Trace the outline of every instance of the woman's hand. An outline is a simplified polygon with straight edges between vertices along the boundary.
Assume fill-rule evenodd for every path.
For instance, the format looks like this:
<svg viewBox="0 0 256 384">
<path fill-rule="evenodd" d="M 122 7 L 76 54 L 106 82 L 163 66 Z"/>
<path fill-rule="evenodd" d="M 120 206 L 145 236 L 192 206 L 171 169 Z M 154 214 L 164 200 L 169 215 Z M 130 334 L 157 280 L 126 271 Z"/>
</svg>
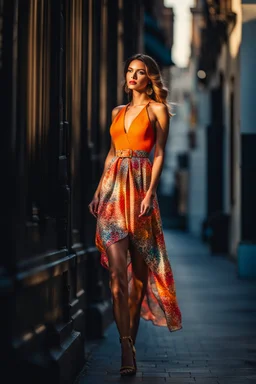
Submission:
<svg viewBox="0 0 256 384">
<path fill-rule="evenodd" d="M 152 214 L 153 210 L 153 200 L 154 196 L 152 195 L 146 195 L 144 199 L 142 200 L 141 205 L 139 217 L 146 216 L 150 216 Z"/>
<path fill-rule="evenodd" d="M 99 197 L 98 196 L 94 196 L 91 202 L 88 206 L 90 213 L 96 218 L 97 218 L 98 210 L 99 201 Z"/>
</svg>

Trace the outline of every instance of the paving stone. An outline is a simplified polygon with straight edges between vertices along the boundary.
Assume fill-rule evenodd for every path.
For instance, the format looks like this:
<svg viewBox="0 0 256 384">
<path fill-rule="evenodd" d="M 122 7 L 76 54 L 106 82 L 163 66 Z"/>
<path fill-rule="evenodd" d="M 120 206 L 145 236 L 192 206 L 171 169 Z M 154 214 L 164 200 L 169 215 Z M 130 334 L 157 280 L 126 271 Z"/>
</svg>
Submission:
<svg viewBox="0 0 256 384">
<path fill-rule="evenodd" d="M 148 373 L 152 372 L 153 373 L 166 373 L 166 368 L 163 366 L 162 368 L 156 367 L 139 367 L 139 371 L 143 373 L 143 374 L 148 372 Z"/>
<path fill-rule="evenodd" d="M 220 384 L 253 384 L 251 383 L 255 384 L 256 381 L 251 381 L 247 378 L 245 377 L 241 378 L 233 377 L 223 377 L 218 379 L 219 383 Z"/>
<path fill-rule="evenodd" d="M 133 383 L 214 384 L 239 384 L 256 383 L 256 282 L 251 280 L 242 280 L 237 278 L 236 265 L 224 256 L 210 254 L 207 246 L 192 236 L 185 233 L 170 231 L 165 231 L 165 238 L 176 283 L 176 288 L 183 319 L 183 329 L 177 332 L 169 333 L 166 327 L 155 327 L 149 322 L 141 320 L 136 346 L 138 371 L 135 377 L 120 378 L 119 372 L 120 364 L 120 345 L 115 324 L 111 325 L 107 330 L 104 339 L 93 344 L 93 349 L 90 354 L 90 358 L 75 384 Z"/>
<path fill-rule="evenodd" d="M 213 378 L 196 378 L 194 382 L 194 384 L 219 384 L 219 380 L 215 378 L 211 379 Z"/>
<path fill-rule="evenodd" d="M 219 380 L 217 379 L 205 378 L 202 380 L 203 379 L 198 379 L 196 378 L 194 382 L 194 384 L 219 384 Z"/>
<path fill-rule="evenodd" d="M 194 368 L 188 367 L 185 367 L 181 368 L 168 368 L 167 367 L 166 372 L 169 372 L 170 374 L 174 373 L 178 373 L 182 372 L 184 373 L 186 372 L 191 374 L 194 373 L 207 373 L 211 374 L 210 370 L 207 368 L 202 367 Z"/>
<path fill-rule="evenodd" d="M 179 384 L 195 384 L 195 380 L 192 378 L 166 378 L 166 382 L 168 383 Z"/>
<path fill-rule="evenodd" d="M 164 378 L 169 377 L 169 374 L 165 372 L 166 373 L 162 372 L 143 372 L 143 375 L 141 376 L 146 377 L 151 377 Z"/>
</svg>

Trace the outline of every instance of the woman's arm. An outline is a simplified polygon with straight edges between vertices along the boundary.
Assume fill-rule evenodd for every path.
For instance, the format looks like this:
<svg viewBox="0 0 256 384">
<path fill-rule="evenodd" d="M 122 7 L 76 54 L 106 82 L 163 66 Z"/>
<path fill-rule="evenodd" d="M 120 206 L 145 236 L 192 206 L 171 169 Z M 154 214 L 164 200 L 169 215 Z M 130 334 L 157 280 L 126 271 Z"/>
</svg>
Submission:
<svg viewBox="0 0 256 384">
<path fill-rule="evenodd" d="M 115 155 L 115 148 L 113 143 L 111 139 L 111 144 L 110 149 L 107 155 L 105 160 L 103 172 L 101 177 L 97 188 L 94 194 L 94 196 L 99 197 L 102 183 L 106 170 L 110 162 Z M 123 105 L 115 107 L 112 111 L 112 123 L 113 121 L 122 108 L 124 106 L 121 106 Z"/>
<path fill-rule="evenodd" d="M 169 117 L 167 109 L 165 105 L 161 104 L 154 104 L 154 113 L 156 117 L 156 121 L 155 125 L 156 129 L 156 140 L 154 156 L 150 185 L 145 197 L 141 204 L 141 212 L 139 216 L 147 215 L 151 213 L 152 209 L 153 199 L 155 195 L 162 171 L 164 162 L 165 148 L 168 136 L 169 130 Z"/>
<path fill-rule="evenodd" d="M 169 130 L 169 117 L 167 109 L 165 105 L 159 105 L 155 108 L 156 122 L 156 140 L 154 156 L 153 165 L 152 169 L 151 182 L 147 194 L 151 195 L 155 195 L 162 171 L 163 166 L 164 162 L 165 148 L 168 136 Z"/>
<path fill-rule="evenodd" d="M 110 149 L 107 155 L 104 163 L 104 167 L 99 183 L 95 192 L 93 198 L 99 198 L 100 194 L 101 187 L 102 183 L 102 181 L 106 172 L 106 168 L 107 169 L 110 162 L 115 155 L 115 148 L 113 143 L 111 139 L 111 144 Z"/>
<path fill-rule="evenodd" d="M 106 157 L 104 164 L 104 168 L 99 182 L 96 190 L 93 196 L 93 198 L 89 205 L 88 205 L 90 213 L 95 217 L 97 217 L 97 213 L 101 188 L 103 179 L 109 164 L 112 159 L 115 155 L 115 148 L 113 143 L 111 139 L 111 144 L 110 149 Z M 115 107 L 112 111 L 112 122 L 122 107 L 123 106 L 117 106 L 119 107 Z"/>
</svg>

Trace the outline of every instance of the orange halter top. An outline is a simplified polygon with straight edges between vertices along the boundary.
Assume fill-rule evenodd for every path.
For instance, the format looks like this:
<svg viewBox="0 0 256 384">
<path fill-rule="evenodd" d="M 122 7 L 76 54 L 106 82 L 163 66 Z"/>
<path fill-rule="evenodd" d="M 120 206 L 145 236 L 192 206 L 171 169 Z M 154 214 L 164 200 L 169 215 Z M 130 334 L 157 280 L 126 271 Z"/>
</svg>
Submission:
<svg viewBox="0 0 256 384">
<path fill-rule="evenodd" d="M 127 132 L 125 130 L 125 115 L 129 104 L 122 108 L 113 121 L 110 128 L 110 133 L 116 150 L 131 149 L 135 151 L 138 150 L 142 150 L 150 153 L 155 143 L 155 134 L 148 115 L 147 107 L 149 103 L 147 103 L 139 113 L 133 120 Z"/>
</svg>

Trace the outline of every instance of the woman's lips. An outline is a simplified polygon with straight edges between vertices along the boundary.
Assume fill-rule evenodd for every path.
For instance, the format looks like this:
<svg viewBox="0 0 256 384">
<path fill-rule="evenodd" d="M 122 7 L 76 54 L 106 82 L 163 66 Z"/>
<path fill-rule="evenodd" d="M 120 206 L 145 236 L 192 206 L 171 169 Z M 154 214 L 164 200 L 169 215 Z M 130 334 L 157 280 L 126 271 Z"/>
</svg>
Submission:
<svg viewBox="0 0 256 384">
<path fill-rule="evenodd" d="M 129 81 L 129 84 L 135 85 L 137 83 L 134 81 Z"/>
</svg>

